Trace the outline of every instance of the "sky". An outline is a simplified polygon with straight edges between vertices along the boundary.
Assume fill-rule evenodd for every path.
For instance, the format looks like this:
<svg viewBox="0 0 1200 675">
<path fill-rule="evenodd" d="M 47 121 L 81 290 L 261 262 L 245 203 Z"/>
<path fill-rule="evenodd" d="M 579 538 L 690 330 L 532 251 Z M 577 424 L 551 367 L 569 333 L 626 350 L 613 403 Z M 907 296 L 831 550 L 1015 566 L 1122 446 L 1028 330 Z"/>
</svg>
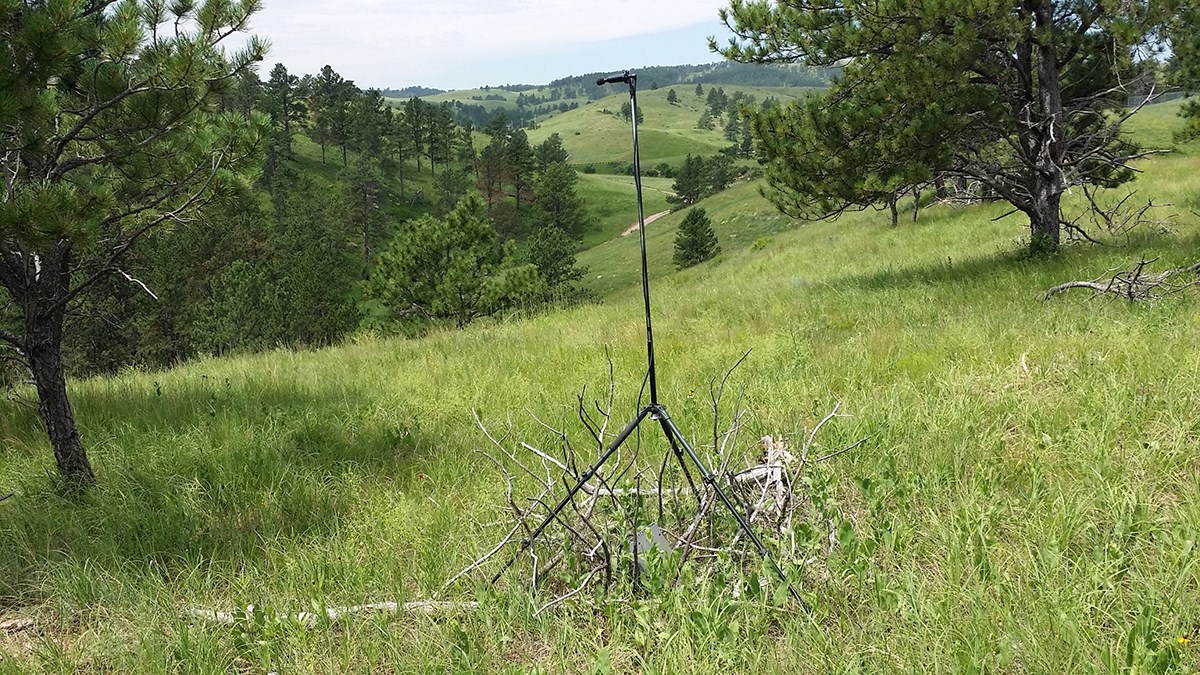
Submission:
<svg viewBox="0 0 1200 675">
<path fill-rule="evenodd" d="M 252 18 L 251 32 L 270 41 L 271 51 L 259 74 L 265 77 L 274 63 L 281 62 L 294 74 L 315 73 L 327 64 L 362 88 L 402 88 L 413 84 L 451 90 L 505 84 L 544 84 L 554 79 L 593 72 L 619 71 L 643 66 L 711 63 L 722 59 L 707 49 L 706 36 L 715 35 L 722 42 L 729 34 L 716 15 L 727 2 L 711 0 L 266 0 L 263 9 Z"/>
</svg>

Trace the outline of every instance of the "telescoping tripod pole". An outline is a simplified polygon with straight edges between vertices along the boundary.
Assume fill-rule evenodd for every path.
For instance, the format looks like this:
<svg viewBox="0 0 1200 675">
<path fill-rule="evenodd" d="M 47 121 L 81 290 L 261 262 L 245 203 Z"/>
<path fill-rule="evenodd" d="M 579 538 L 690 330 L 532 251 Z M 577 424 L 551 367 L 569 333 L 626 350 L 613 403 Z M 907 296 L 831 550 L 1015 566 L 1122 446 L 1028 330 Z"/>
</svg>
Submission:
<svg viewBox="0 0 1200 675">
<path fill-rule="evenodd" d="M 688 481 L 692 481 L 684 456 L 697 468 L 703 482 L 713 491 L 764 560 L 769 562 L 780 579 L 787 584 L 791 596 L 807 608 L 805 603 L 748 522 L 720 485 L 716 475 L 704 462 L 671 419 L 666 408 L 658 399 L 648 274 L 648 264 L 638 141 L 637 75 L 626 70 L 622 75 L 597 80 L 598 85 L 626 83 L 630 92 L 634 172 L 640 244 L 642 283 L 645 315 L 650 403 L 640 409 L 636 416 L 622 429 L 592 466 L 582 473 L 579 479 L 530 534 L 520 542 L 519 548 L 513 557 L 493 578 L 494 583 L 522 553 L 532 547 L 534 542 L 583 487 L 600 469 L 646 418 L 658 421 Z"/>
</svg>

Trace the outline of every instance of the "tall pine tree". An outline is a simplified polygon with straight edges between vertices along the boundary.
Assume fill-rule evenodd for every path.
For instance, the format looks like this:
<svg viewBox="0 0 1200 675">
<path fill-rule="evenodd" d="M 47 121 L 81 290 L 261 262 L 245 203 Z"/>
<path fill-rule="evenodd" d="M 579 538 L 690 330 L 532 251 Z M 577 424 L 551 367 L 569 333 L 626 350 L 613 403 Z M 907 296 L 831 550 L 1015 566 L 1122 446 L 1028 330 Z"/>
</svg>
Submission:
<svg viewBox="0 0 1200 675">
<path fill-rule="evenodd" d="M 0 2 L 0 171 L 6 184 L 0 203 L 0 283 L 20 315 L 18 322 L 0 327 L 0 338 L 31 371 L 39 399 L 39 408 L 62 476 L 69 485 L 82 486 L 95 480 L 68 398 L 61 352 L 67 313 L 84 294 L 112 275 L 137 283 L 127 255 L 153 229 L 186 218 L 211 201 L 230 192 L 240 183 L 238 171 L 258 166 L 260 146 L 270 127 L 266 117 L 218 112 L 218 99 L 264 56 L 265 44 L 253 39 L 239 52 L 224 54 L 222 42 L 245 28 L 259 1 L 215 0 L 173 3 L 128 0 L 123 2 Z"/>
<path fill-rule="evenodd" d="M 1058 248 L 1063 227 L 1061 196 L 1073 185 L 1115 186 L 1134 177 L 1129 162 L 1142 154 L 1119 134 L 1127 100 L 1137 82 L 1138 58 L 1155 57 L 1171 47 L 1163 28 L 1173 15 L 1172 2 L 1079 0 L 967 0 L 950 4 L 886 0 L 867 4 L 802 0 L 776 3 L 765 0 L 735 0 L 720 15 L 737 37 L 719 51 L 730 60 L 765 63 L 798 61 L 814 66 L 843 66 L 840 76 L 823 96 L 755 114 L 753 126 L 774 202 L 787 213 L 803 217 L 820 217 L 869 203 L 912 182 L 930 179 L 934 174 L 955 175 L 982 183 L 1028 217 L 1032 252 L 1052 252 Z"/>
<path fill-rule="evenodd" d="M 721 252 L 715 232 L 712 228 L 710 219 L 703 208 L 695 207 L 689 211 L 677 230 L 674 246 L 673 261 L 677 269 L 683 269 L 711 259 Z"/>
</svg>

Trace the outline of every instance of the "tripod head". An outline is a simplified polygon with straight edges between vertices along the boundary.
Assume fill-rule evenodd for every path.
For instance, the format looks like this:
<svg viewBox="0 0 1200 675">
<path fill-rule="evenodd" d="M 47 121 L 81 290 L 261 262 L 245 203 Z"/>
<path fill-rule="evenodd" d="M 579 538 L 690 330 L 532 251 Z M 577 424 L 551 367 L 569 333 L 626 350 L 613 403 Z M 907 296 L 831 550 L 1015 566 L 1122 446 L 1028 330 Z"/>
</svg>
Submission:
<svg viewBox="0 0 1200 675">
<path fill-rule="evenodd" d="M 602 86 L 607 84 L 620 83 L 627 83 L 636 84 L 637 75 L 625 70 L 622 75 L 612 76 L 605 78 L 601 78 L 596 81 L 597 85 Z"/>
</svg>

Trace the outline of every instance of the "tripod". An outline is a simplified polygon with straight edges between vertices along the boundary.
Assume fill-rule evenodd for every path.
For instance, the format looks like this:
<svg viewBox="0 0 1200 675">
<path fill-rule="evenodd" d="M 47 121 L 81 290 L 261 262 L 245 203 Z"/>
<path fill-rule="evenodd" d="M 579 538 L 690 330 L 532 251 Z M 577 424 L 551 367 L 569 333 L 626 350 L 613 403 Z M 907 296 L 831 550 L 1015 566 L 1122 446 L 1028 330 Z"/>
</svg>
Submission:
<svg viewBox="0 0 1200 675">
<path fill-rule="evenodd" d="M 716 474 L 707 466 L 669 416 L 667 409 L 658 398 L 651 315 L 651 304 L 648 281 L 648 269 L 638 136 L 637 75 L 626 70 L 622 75 L 599 79 L 596 84 L 626 83 L 629 88 L 631 107 L 633 162 L 640 240 L 641 270 L 646 329 L 650 403 L 640 409 L 636 416 L 622 429 L 592 466 L 582 473 L 578 480 L 534 530 L 523 540 L 513 559 L 492 578 L 494 583 L 520 554 L 529 549 L 540 535 L 584 486 L 647 418 L 659 423 L 677 460 L 690 483 L 691 479 L 684 456 L 697 468 L 703 481 L 716 495 L 757 550 L 761 557 L 770 563 L 781 580 L 786 583 L 793 598 L 807 606 L 748 522 L 718 483 Z"/>
</svg>

